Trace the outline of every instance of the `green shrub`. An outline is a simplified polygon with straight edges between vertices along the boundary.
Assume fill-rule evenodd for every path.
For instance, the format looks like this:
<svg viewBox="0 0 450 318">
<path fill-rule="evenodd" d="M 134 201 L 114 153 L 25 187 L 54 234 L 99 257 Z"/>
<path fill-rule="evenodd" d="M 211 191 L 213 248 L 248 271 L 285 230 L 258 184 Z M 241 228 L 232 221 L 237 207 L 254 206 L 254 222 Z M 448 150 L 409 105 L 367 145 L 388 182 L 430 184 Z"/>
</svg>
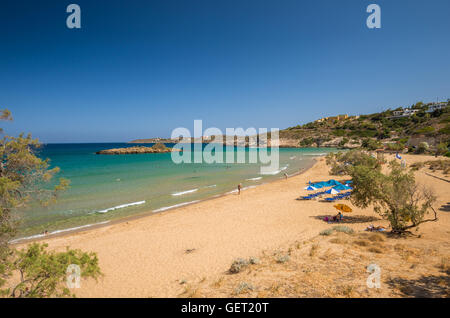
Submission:
<svg viewBox="0 0 450 318">
<path fill-rule="evenodd" d="M 300 146 L 305 147 L 312 145 L 314 141 L 313 140 L 312 138 L 306 138 L 300 141 Z"/>
<path fill-rule="evenodd" d="M 416 134 L 430 134 L 434 132 L 435 132 L 435 128 L 431 126 L 425 126 L 427 127 L 423 127 L 416 130 L 415 131 Z"/>
<path fill-rule="evenodd" d="M 418 146 L 416 150 L 417 155 L 418 154 L 421 154 L 427 152 L 429 150 L 429 146 L 427 142 L 421 142 Z"/>
<path fill-rule="evenodd" d="M 324 236 L 328 236 L 332 234 L 333 233 L 333 229 L 329 228 L 331 229 L 327 229 L 320 232 L 319 234 Z"/>
<path fill-rule="evenodd" d="M 447 124 L 445 127 L 439 130 L 439 133 L 444 134 L 450 135 L 450 124 Z"/>
<path fill-rule="evenodd" d="M 277 257 L 276 262 L 281 264 L 282 263 L 288 262 L 290 259 L 289 255 L 281 255 Z"/>
<path fill-rule="evenodd" d="M 253 285 L 250 284 L 245 282 L 242 282 L 235 288 L 234 293 L 236 295 L 238 295 L 244 292 L 251 291 L 255 290 L 254 289 Z"/>
<path fill-rule="evenodd" d="M 335 226 L 331 229 L 338 232 L 344 232 L 342 233 L 350 234 L 354 233 L 354 230 L 351 228 L 347 226 L 346 226 L 338 225 L 340 226 Z"/>
<path fill-rule="evenodd" d="M 249 263 L 247 260 L 240 258 L 235 260 L 234 260 L 229 270 L 230 273 L 234 274 L 238 273 L 243 270 L 243 269 L 249 265 Z"/>
<path fill-rule="evenodd" d="M 337 130 L 333 130 L 332 134 L 336 136 L 341 137 L 346 135 L 346 131 L 342 129 L 335 129 Z"/>
</svg>

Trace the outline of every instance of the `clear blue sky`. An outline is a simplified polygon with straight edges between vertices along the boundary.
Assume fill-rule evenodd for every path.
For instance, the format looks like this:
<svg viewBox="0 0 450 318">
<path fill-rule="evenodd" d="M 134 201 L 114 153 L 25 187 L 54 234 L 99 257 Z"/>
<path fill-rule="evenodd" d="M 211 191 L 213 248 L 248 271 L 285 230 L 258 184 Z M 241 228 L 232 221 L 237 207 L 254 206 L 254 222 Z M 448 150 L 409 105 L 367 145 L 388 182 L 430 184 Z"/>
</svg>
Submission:
<svg viewBox="0 0 450 318">
<path fill-rule="evenodd" d="M 338 113 L 361 114 L 411 104 L 420 100 L 431 101 L 450 98 L 450 0 L 371 0 L 310 1 L 290 0 L 220 0 L 90 1 L 85 0 L 25 1 L 8 0 L 0 3 L 0 108 L 9 108 L 13 113 L 15 122 L 2 125 L 8 133 L 31 132 L 43 142 L 82 142 L 127 141 L 136 138 L 160 136 L 167 137 L 178 126 L 192 128 L 194 119 L 203 119 L 205 126 L 228 127 L 269 127 L 284 128 Z M 66 6 L 71 3 L 79 4 L 82 11 L 82 30 L 71 30 L 66 27 Z M 382 29 L 371 30 L 366 27 L 366 6 L 371 3 L 380 4 L 382 11 Z"/>
</svg>

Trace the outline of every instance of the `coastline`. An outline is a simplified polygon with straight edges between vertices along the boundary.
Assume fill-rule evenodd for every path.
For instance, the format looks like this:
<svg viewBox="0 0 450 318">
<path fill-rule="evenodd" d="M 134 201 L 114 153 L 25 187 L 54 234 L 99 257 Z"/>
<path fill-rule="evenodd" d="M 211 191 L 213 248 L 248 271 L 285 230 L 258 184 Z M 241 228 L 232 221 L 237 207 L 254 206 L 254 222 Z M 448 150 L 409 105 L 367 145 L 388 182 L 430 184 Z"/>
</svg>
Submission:
<svg viewBox="0 0 450 318">
<path fill-rule="evenodd" d="M 71 228 L 61 229 L 56 230 L 46 235 L 44 234 L 37 234 L 29 236 L 16 238 L 9 242 L 12 246 L 17 245 L 18 246 L 24 244 L 43 241 L 47 239 L 72 235 L 82 232 L 94 230 L 100 228 L 114 225 L 139 219 L 153 216 L 160 213 L 174 212 L 179 209 L 192 205 L 234 194 L 235 190 L 224 192 L 225 193 L 218 194 L 190 202 L 186 202 L 170 207 L 164 207 L 161 209 L 151 210 L 132 215 L 95 223 L 82 225 Z M 306 173 L 306 172 L 317 164 L 319 158 L 326 156 L 324 155 L 318 155 L 311 160 L 305 167 L 300 168 L 300 170 L 288 176 L 290 178 Z M 257 188 L 268 184 L 285 180 L 284 176 L 277 179 L 267 181 L 257 185 L 251 186 L 241 189 L 241 191 L 246 191 L 250 189 Z"/>
<path fill-rule="evenodd" d="M 323 221 L 323 216 L 336 214 L 333 204 L 314 200 L 306 201 L 295 200 L 301 195 L 308 193 L 304 188 L 308 181 L 319 181 L 331 179 L 344 180 L 349 177 L 337 177 L 329 175 L 324 157 L 317 159 L 311 168 L 286 180 L 277 180 L 245 191 L 240 195 L 234 194 L 221 196 L 153 215 L 81 231 L 42 239 L 50 250 L 63 251 L 67 246 L 97 253 L 100 267 L 104 275 L 99 281 L 82 280 L 81 288 L 73 291 L 79 297 L 176 297 L 194 293 L 193 286 L 201 285 L 203 295 L 224 296 L 213 291 L 215 285 L 223 280 L 236 279 L 241 276 L 231 276 L 226 273 L 234 259 L 241 258 L 247 259 L 251 257 L 266 259 L 280 252 L 301 246 L 309 247 L 311 240 L 322 239 L 323 253 L 334 245 L 318 234 L 334 225 Z M 420 229 L 421 238 L 411 242 L 416 246 L 439 248 L 437 255 L 448 254 L 448 226 L 450 222 L 450 213 L 439 212 L 439 221 L 423 224 Z M 353 210 L 346 225 L 357 233 L 362 233 L 369 224 L 387 226 L 388 222 L 380 218 L 371 208 L 361 209 L 352 205 L 350 201 L 345 201 Z M 448 203 L 448 183 L 426 175 L 426 171 L 418 171 L 415 176 L 418 182 L 434 189 L 438 198 L 436 208 Z M 372 254 L 358 268 L 358 279 L 366 278 L 365 267 L 370 260 L 378 259 L 380 254 Z M 408 164 L 430 158 L 426 156 L 405 156 Z M 232 286 L 224 291 L 228 296 L 239 282 L 234 282 Z M 272 276 L 279 272 L 271 266 L 266 275 Z M 311 257 L 306 255 L 305 262 Z M 397 266 L 392 266 L 393 272 Z M 22 242 L 19 247 L 26 245 Z"/>
</svg>

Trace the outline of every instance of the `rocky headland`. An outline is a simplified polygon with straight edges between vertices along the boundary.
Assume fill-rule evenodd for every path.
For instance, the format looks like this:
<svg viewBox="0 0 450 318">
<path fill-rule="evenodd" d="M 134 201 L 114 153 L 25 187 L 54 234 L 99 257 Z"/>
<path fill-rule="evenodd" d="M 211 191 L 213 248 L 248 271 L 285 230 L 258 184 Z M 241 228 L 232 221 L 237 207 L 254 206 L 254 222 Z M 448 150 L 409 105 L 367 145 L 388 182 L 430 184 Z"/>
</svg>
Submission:
<svg viewBox="0 0 450 318">
<path fill-rule="evenodd" d="M 134 154 L 155 153 L 167 153 L 173 151 L 180 151 L 180 149 L 176 149 L 170 148 L 161 143 L 159 143 L 150 147 L 140 146 L 120 148 L 107 149 L 96 152 L 96 154 L 118 155 L 125 154 Z"/>
</svg>

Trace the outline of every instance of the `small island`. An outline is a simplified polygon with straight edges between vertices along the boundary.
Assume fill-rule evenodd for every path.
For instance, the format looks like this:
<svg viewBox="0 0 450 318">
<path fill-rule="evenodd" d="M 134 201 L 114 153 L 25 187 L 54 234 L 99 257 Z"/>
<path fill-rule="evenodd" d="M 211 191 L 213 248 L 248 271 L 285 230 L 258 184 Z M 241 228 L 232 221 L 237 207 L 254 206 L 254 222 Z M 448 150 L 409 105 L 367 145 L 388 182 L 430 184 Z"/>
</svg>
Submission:
<svg viewBox="0 0 450 318">
<path fill-rule="evenodd" d="M 167 153 L 173 151 L 181 151 L 180 149 L 176 149 L 170 148 L 166 146 L 162 143 L 158 143 L 150 147 L 140 146 L 120 148 L 107 149 L 96 152 L 96 154 L 118 155 L 125 154 L 133 154 L 156 153 Z"/>
</svg>

